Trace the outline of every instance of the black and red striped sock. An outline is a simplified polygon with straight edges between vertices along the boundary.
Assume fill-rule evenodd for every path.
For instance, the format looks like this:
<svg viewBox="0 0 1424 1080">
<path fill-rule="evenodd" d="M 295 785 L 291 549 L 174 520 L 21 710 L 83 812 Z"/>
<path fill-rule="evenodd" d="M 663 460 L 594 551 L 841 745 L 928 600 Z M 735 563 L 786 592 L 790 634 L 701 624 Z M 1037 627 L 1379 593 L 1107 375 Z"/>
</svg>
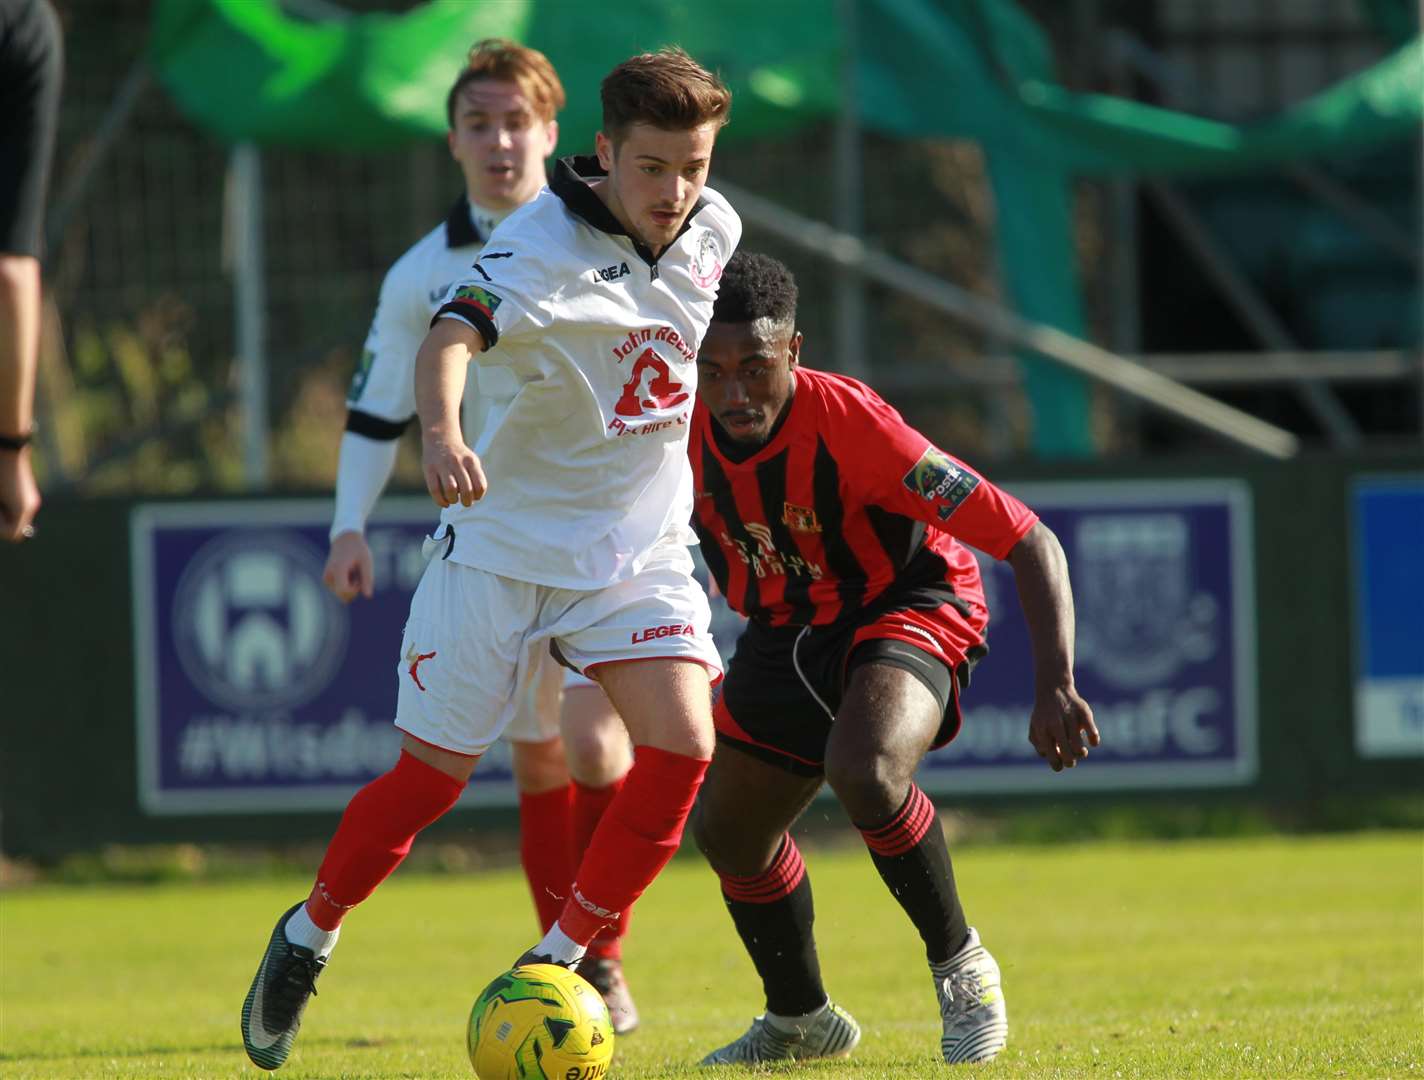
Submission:
<svg viewBox="0 0 1424 1080">
<path fill-rule="evenodd" d="M 968 934 L 967 922 L 958 896 L 946 842 L 932 802 L 913 782 L 903 805 L 888 821 L 872 826 L 858 825 L 878 872 L 919 932 L 931 963 L 943 962 L 959 949 Z"/>
<path fill-rule="evenodd" d="M 782 1016 L 801 1016 L 815 1011 L 826 1002 L 813 932 L 814 906 L 810 882 L 800 852 L 788 833 L 771 864 L 763 873 L 747 876 L 719 875 L 726 907 L 764 985 L 767 1011 Z"/>
</svg>

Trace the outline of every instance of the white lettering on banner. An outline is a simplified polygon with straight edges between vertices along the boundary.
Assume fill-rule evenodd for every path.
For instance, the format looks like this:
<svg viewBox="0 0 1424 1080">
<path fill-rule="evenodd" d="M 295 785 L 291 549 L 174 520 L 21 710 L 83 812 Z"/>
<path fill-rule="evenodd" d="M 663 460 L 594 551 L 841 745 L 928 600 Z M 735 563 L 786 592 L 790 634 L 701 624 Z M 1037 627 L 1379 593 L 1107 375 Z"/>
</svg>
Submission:
<svg viewBox="0 0 1424 1080">
<path fill-rule="evenodd" d="M 1192 758 L 1208 757 L 1222 750 L 1222 731 L 1210 725 L 1210 718 L 1219 715 L 1222 703 L 1219 692 L 1213 687 L 1193 687 L 1178 691 L 1159 689 L 1138 698 L 1094 705 L 1094 717 L 1102 737 L 1102 745 L 1091 752 L 1094 757 L 1127 758 L 1173 753 Z M 962 730 L 944 753 L 946 761 L 959 760 L 1013 762 L 1037 759 L 1037 753 L 1027 741 L 1031 705 L 1004 707 L 989 705 L 965 708 Z"/>
<path fill-rule="evenodd" d="M 335 725 L 297 724 L 284 714 L 258 718 L 247 716 L 205 716 L 193 718 L 184 728 L 178 746 L 178 772 L 186 779 L 262 780 L 266 779 L 353 780 L 386 770 L 394 757 L 400 734 L 387 720 L 368 720 L 359 709 L 349 708 Z"/>
</svg>

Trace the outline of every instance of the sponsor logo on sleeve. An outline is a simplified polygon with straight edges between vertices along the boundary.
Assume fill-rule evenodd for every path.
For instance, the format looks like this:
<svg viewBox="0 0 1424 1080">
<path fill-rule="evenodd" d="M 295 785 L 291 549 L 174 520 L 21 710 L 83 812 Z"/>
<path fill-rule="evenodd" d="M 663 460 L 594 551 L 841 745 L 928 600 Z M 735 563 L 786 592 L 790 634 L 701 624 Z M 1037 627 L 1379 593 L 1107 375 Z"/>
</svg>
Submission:
<svg viewBox="0 0 1424 1080">
<path fill-rule="evenodd" d="M 947 521 L 957 508 L 966 500 L 979 484 L 980 478 L 956 464 L 943 452 L 931 445 L 903 478 L 904 485 L 913 493 L 933 505 L 941 521 Z"/>
<path fill-rule="evenodd" d="M 363 392 L 369 379 L 375 356 L 374 350 L 368 348 L 363 350 L 359 363 L 353 375 L 347 396 L 348 402 L 358 402 Z"/>
<path fill-rule="evenodd" d="M 495 312 L 502 302 L 501 298 L 477 285 L 464 285 L 457 289 L 451 301 L 455 303 L 465 303 L 473 306 L 487 317 L 492 320 Z"/>
</svg>

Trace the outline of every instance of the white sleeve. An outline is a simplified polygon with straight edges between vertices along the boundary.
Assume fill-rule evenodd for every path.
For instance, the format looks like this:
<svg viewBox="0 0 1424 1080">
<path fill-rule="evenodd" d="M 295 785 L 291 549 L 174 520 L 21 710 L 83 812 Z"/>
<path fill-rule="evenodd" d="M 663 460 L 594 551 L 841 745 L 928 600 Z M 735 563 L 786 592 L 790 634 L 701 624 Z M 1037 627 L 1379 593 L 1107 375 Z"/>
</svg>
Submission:
<svg viewBox="0 0 1424 1080">
<path fill-rule="evenodd" d="M 422 293 L 422 283 L 415 279 L 416 263 L 404 256 L 394 264 L 383 281 L 376 310 L 364 347 L 360 365 L 352 381 L 347 400 L 351 410 L 388 423 L 404 426 L 415 415 L 414 378 L 415 357 L 428 329 L 429 308 Z M 378 438 L 382 436 L 373 432 L 362 432 Z"/>
<path fill-rule="evenodd" d="M 550 265 L 563 257 L 533 218 L 516 214 L 497 227 L 468 274 L 453 285 L 434 317 L 455 318 L 474 328 L 484 338 L 486 350 L 505 340 L 546 328 L 553 321 L 550 304 L 551 282 L 564 279 L 563 267 Z"/>
<path fill-rule="evenodd" d="M 703 198 L 707 204 L 705 210 L 694 219 L 710 228 L 716 232 L 723 247 L 723 264 L 728 261 L 739 244 L 743 229 L 740 217 L 724 196 L 710 188 L 703 188 Z"/>
<path fill-rule="evenodd" d="M 335 493 L 335 508 L 329 538 L 333 539 L 344 531 L 363 532 L 370 513 L 391 475 L 399 447 L 398 440 L 375 440 L 348 431 L 343 434 L 340 447 Z"/>
</svg>

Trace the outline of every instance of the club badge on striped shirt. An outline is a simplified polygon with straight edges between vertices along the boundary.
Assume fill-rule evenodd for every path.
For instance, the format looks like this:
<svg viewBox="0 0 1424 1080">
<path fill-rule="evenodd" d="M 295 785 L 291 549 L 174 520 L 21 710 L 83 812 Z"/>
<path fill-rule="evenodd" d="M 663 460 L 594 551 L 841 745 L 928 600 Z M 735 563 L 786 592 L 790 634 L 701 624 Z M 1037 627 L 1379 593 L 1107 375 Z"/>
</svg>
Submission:
<svg viewBox="0 0 1424 1080">
<path fill-rule="evenodd" d="M 818 533 L 822 531 L 822 527 L 813 508 L 803 507 L 787 501 L 783 506 L 782 523 L 788 526 L 793 531 L 812 533 Z"/>
</svg>

